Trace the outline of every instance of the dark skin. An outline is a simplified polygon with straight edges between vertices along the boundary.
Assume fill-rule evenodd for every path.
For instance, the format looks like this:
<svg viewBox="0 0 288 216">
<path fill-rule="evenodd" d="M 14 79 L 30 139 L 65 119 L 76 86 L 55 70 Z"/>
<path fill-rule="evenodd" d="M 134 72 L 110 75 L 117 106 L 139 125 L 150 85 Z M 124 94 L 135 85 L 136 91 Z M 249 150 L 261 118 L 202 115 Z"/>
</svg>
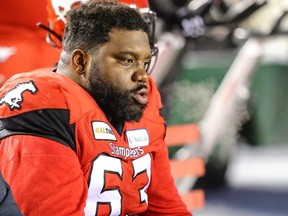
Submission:
<svg viewBox="0 0 288 216">
<path fill-rule="evenodd" d="M 141 116 L 144 109 L 148 102 L 148 93 L 147 86 L 148 76 L 147 69 L 151 55 L 151 51 L 147 33 L 140 31 L 131 31 L 120 29 L 112 29 L 109 35 L 111 40 L 94 50 L 95 51 L 86 52 L 80 49 L 75 49 L 70 54 L 64 51 L 62 53 L 57 72 L 66 75 L 87 90 L 92 92 L 89 92 L 99 104 L 99 98 L 104 99 L 101 101 L 111 101 L 111 98 L 105 95 L 102 90 L 108 87 L 111 87 L 116 96 L 119 92 L 123 92 L 125 97 L 122 100 L 122 106 L 116 103 L 115 105 L 111 104 L 109 109 L 109 104 L 103 102 L 102 108 L 108 118 L 112 116 L 114 119 L 120 116 L 120 120 L 127 121 L 138 121 Z M 129 113 L 142 113 L 139 118 L 132 115 L 132 117 L 124 117 L 109 111 L 117 109 L 117 108 Z M 93 94 L 93 91 L 99 86 L 101 90 Z"/>
</svg>

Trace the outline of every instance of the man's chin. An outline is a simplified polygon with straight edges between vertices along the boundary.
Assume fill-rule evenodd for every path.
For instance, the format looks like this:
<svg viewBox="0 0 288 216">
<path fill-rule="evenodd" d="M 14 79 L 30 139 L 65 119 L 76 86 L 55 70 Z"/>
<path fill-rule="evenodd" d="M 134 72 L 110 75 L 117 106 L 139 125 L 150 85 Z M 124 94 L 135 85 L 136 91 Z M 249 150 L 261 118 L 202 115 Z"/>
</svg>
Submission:
<svg viewBox="0 0 288 216">
<path fill-rule="evenodd" d="M 131 113 L 128 115 L 126 115 L 126 120 L 124 121 L 131 122 L 139 122 L 141 119 L 143 115 L 143 111 L 135 113 Z"/>
<path fill-rule="evenodd" d="M 143 115 L 144 110 L 146 107 L 146 105 L 143 105 L 139 106 L 139 104 L 136 108 L 135 106 L 134 109 L 131 109 L 125 113 L 125 121 L 130 122 L 139 122 L 141 119 Z"/>
</svg>

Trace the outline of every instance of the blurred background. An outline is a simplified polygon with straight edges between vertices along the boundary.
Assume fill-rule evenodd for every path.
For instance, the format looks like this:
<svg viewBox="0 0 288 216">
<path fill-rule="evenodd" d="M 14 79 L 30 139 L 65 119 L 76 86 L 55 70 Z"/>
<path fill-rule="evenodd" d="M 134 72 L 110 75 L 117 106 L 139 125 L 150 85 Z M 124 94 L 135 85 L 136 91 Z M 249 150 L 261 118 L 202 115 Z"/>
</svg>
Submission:
<svg viewBox="0 0 288 216">
<path fill-rule="evenodd" d="M 187 124 L 199 125 L 200 140 L 184 152 L 200 156 L 206 160 L 206 174 L 191 183 L 191 188 L 202 188 L 205 192 L 205 206 L 194 211 L 194 216 L 288 216 L 288 210 L 288 53 L 288 0 L 149 0 L 151 10 L 157 13 L 155 29 L 155 39 L 158 50 L 157 60 L 151 76 L 155 79 L 162 96 L 164 107 L 162 111 L 168 126 Z M 47 32 L 37 27 L 36 23 L 41 22 L 48 26 L 46 6 L 46 0 L 3 0 L 0 6 L 0 84 L 15 73 L 54 65 L 59 57 L 59 49 L 46 44 Z M 181 148 L 169 148 L 170 157 L 181 157 Z"/>
<path fill-rule="evenodd" d="M 207 159 L 205 176 L 198 179 L 193 187 L 205 189 L 205 208 L 194 211 L 195 216 L 236 216 L 240 215 L 251 216 L 264 215 L 283 216 L 288 214 L 288 161 L 287 157 L 288 149 L 288 54 L 287 15 L 288 5 L 286 0 L 255 1 L 251 0 L 203 1 L 194 1 L 183 3 L 188 11 L 177 28 L 169 26 L 169 33 L 173 32 L 174 38 L 166 32 L 165 38 L 160 34 L 158 41 L 167 40 L 170 48 L 169 52 L 175 48 L 177 54 L 173 63 L 163 77 L 159 78 L 155 75 L 158 80 L 164 103 L 163 113 L 167 120 L 168 125 L 189 124 L 199 124 L 202 139 L 195 145 L 201 145 L 205 153 L 201 155 Z M 171 158 L 178 149 L 170 148 Z M 159 56 L 160 62 L 165 62 L 165 57 Z M 157 63 L 154 72 L 158 74 Z"/>
</svg>

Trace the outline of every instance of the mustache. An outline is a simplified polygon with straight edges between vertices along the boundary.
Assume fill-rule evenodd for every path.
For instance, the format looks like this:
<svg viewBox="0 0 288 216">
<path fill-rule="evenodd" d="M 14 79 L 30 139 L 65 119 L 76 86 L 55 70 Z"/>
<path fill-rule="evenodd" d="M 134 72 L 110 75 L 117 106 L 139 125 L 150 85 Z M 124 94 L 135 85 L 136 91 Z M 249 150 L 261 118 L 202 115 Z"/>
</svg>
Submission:
<svg viewBox="0 0 288 216">
<path fill-rule="evenodd" d="M 135 93 L 142 89 L 147 89 L 147 86 L 145 84 L 141 84 L 135 88 L 131 90 L 131 93 Z"/>
</svg>

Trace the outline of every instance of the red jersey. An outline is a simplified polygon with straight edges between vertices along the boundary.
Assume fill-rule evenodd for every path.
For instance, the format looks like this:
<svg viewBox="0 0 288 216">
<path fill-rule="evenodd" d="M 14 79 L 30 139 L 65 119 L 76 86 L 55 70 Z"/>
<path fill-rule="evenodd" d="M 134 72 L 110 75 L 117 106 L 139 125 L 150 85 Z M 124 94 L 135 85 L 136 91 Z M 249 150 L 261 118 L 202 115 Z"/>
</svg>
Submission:
<svg viewBox="0 0 288 216">
<path fill-rule="evenodd" d="M 154 82 L 150 78 L 148 83 L 149 101 L 142 118 L 139 122 L 125 122 L 123 131 L 120 135 L 113 127 L 95 101 L 89 94 L 76 83 L 64 76 L 57 73 L 40 71 L 15 75 L 5 83 L 0 92 L 0 136 L 2 140 L 0 146 L 0 170 L 12 189 L 16 202 L 24 214 L 29 216 L 50 215 L 174 215 L 191 215 L 181 200 L 170 173 L 168 150 L 164 142 L 165 128 L 165 122 L 159 113 L 162 106 L 159 93 Z"/>
</svg>

